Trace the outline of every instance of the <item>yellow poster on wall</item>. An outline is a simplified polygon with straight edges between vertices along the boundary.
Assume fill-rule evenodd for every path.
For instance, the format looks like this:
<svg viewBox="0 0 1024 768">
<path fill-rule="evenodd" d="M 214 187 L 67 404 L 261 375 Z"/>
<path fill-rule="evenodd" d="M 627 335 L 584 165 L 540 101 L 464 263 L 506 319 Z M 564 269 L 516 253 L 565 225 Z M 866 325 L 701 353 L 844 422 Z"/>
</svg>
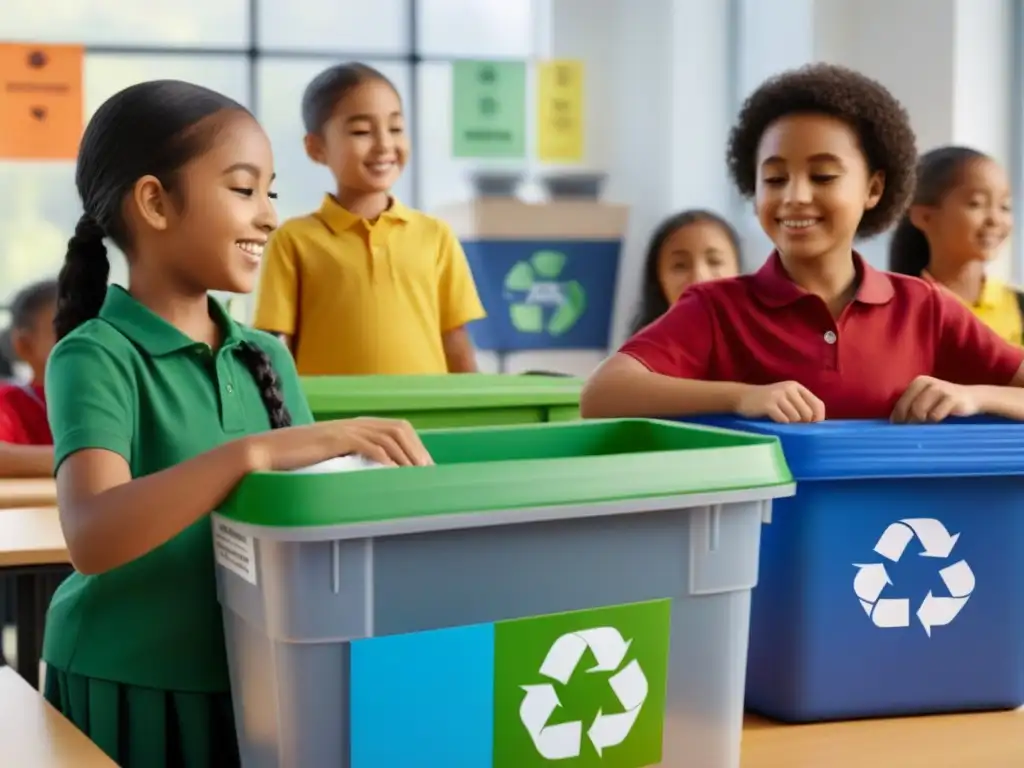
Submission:
<svg viewBox="0 0 1024 768">
<path fill-rule="evenodd" d="M 584 62 L 573 60 L 551 60 L 540 64 L 538 69 L 537 148 L 538 160 L 549 162 L 582 162 L 584 155 L 584 121 L 585 117 L 584 88 Z"/>
</svg>

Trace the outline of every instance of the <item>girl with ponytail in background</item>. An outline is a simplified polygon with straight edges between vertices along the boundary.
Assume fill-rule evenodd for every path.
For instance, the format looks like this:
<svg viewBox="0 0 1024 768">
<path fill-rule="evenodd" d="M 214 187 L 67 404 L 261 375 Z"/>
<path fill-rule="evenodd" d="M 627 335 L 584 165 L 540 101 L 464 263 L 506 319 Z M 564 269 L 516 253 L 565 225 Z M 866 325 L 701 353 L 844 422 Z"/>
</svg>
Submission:
<svg viewBox="0 0 1024 768">
<path fill-rule="evenodd" d="M 267 137 L 247 109 L 220 94 L 180 81 L 152 81 L 129 87 L 109 99 L 92 117 L 80 145 L 75 182 L 85 210 L 69 243 L 59 282 L 55 330 L 59 340 L 51 355 L 45 382 L 62 526 L 76 571 L 56 592 L 48 614 L 43 654 L 48 667 L 44 695 L 123 768 L 231 768 L 239 763 L 220 610 L 216 596 L 211 528 L 207 515 L 252 471 L 291 470 L 354 452 L 388 465 L 424 465 L 432 460 L 406 422 L 372 418 L 314 424 L 289 352 L 278 340 L 235 323 L 208 291 L 251 292 L 265 243 L 277 222 L 272 202 L 273 160 Z M 109 286 L 105 239 L 122 248 L 129 264 L 129 289 Z"/>
<path fill-rule="evenodd" d="M 920 277 L 940 284 L 961 300 L 978 318 L 1006 340 L 1018 345 L 1022 343 L 1024 299 L 1020 293 L 985 273 L 987 263 L 994 259 L 1012 231 L 1012 194 L 1006 173 L 992 158 L 976 150 L 960 146 L 946 146 L 927 152 L 919 160 L 915 198 L 898 226 L 890 242 L 890 271 Z"/>
</svg>

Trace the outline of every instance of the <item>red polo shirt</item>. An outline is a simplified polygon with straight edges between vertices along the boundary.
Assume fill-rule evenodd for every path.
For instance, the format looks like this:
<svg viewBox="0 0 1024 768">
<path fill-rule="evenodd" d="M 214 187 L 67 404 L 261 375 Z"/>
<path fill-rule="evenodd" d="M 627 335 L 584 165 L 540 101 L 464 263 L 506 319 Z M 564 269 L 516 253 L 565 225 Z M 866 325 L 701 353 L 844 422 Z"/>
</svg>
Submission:
<svg viewBox="0 0 1024 768">
<path fill-rule="evenodd" d="M 794 380 L 804 385 L 823 401 L 828 419 L 888 418 L 898 399 L 916 376 L 927 375 L 960 384 L 1008 385 L 1024 361 L 1024 350 L 1002 340 L 954 297 L 921 279 L 877 271 L 855 254 L 860 283 L 856 296 L 836 321 L 822 299 L 801 289 L 789 277 L 775 252 L 756 274 L 699 284 L 687 290 L 666 314 L 632 338 L 620 349 L 655 372 L 679 378 L 739 382 L 758 385 Z"/>
<path fill-rule="evenodd" d="M 43 389 L 36 386 L 12 384 L 0 385 L 0 442 L 24 445 L 53 445 L 53 440 L 48 422 Z"/>
</svg>

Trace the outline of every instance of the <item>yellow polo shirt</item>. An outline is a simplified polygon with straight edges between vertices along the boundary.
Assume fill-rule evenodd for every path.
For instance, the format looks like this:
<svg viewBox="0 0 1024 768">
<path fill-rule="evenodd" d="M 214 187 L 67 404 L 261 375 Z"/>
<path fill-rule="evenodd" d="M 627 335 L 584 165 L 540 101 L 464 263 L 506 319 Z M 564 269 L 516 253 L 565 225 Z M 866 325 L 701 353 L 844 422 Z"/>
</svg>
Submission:
<svg viewBox="0 0 1024 768">
<path fill-rule="evenodd" d="M 258 329 L 292 336 L 297 368 L 301 375 L 436 374 L 448 372 L 441 334 L 486 316 L 462 248 L 447 223 L 393 201 L 391 207 L 374 222 L 355 216 L 327 194 L 318 212 L 285 222 L 273 235 L 265 251 L 254 322 Z"/>
<path fill-rule="evenodd" d="M 974 305 L 960 299 L 972 312 L 980 320 L 992 329 L 1005 340 L 1017 345 L 1024 345 L 1024 319 L 1022 319 L 1020 301 L 1017 291 L 1012 287 L 994 278 L 986 276 L 979 299 Z M 923 272 L 921 277 L 932 282 L 937 282 L 929 273 Z"/>
</svg>

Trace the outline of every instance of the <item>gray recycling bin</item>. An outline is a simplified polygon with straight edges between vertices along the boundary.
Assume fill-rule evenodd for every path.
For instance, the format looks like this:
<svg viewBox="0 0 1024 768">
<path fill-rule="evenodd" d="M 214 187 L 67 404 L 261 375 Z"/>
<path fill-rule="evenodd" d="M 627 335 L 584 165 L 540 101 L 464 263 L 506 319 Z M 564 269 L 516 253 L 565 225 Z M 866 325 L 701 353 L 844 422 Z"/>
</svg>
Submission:
<svg viewBox="0 0 1024 768">
<path fill-rule="evenodd" d="M 443 430 L 421 433 L 436 466 L 370 470 L 251 474 L 213 518 L 219 595 L 223 610 L 243 768 L 527 768 L 575 766 L 738 768 L 751 589 L 756 583 L 761 525 L 769 519 L 771 499 L 794 494 L 793 482 L 776 438 L 661 421 L 625 420 Z"/>
</svg>

